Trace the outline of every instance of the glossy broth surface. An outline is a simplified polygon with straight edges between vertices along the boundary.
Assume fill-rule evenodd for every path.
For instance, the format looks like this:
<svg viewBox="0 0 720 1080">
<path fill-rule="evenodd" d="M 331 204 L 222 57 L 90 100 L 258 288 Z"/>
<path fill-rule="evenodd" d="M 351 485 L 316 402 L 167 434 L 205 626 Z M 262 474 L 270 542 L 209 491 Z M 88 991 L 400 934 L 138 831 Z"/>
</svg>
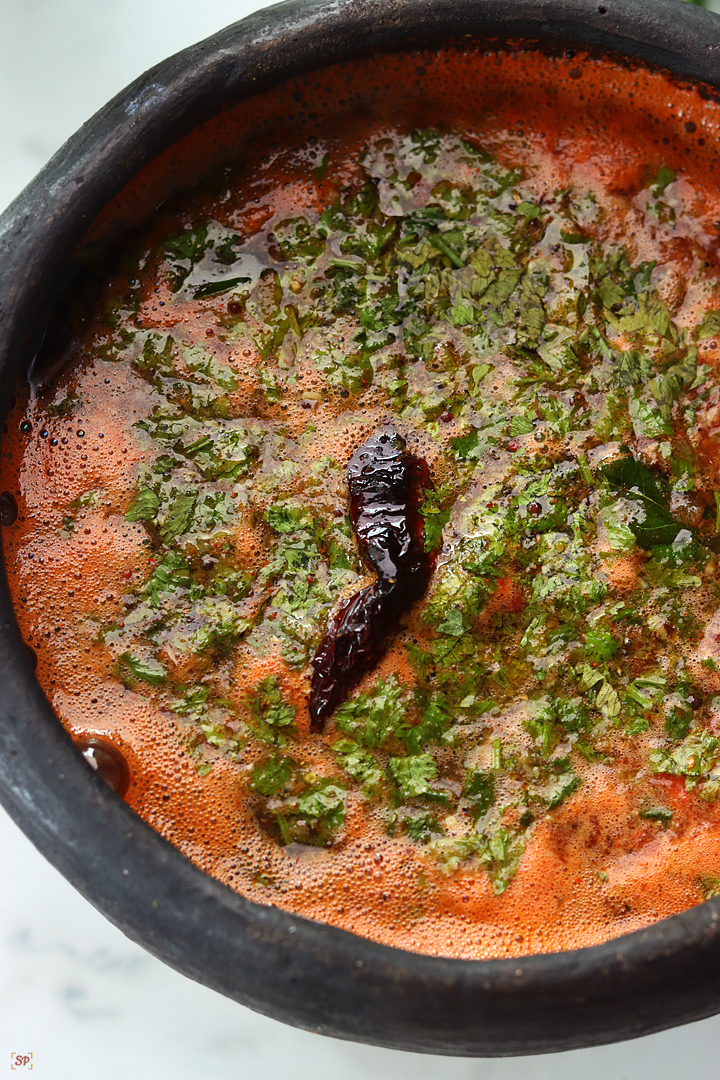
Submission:
<svg viewBox="0 0 720 1080">
<path fill-rule="evenodd" d="M 222 115 L 146 170 L 92 229 L 85 254 L 90 285 L 69 307 L 41 364 L 60 373 L 18 396 L 4 439 L 1 482 L 20 512 L 2 536 L 14 603 L 25 640 L 38 655 L 38 676 L 63 725 L 136 811 L 198 866 L 248 897 L 414 951 L 469 958 L 525 955 L 599 943 L 700 903 L 720 889 L 720 483 L 717 450 L 720 350 L 718 104 L 698 89 L 603 57 L 449 50 L 356 62 L 304 79 Z M 310 730 L 308 699 L 313 657 L 338 606 L 373 581 L 349 519 L 347 465 L 357 448 L 388 423 L 430 470 L 421 508 L 433 578 L 373 666 L 319 732 Z M 92 241 L 143 215 L 163 168 L 197 180 L 201 161 L 218 166 L 188 192 L 166 203 L 99 263 Z"/>
</svg>

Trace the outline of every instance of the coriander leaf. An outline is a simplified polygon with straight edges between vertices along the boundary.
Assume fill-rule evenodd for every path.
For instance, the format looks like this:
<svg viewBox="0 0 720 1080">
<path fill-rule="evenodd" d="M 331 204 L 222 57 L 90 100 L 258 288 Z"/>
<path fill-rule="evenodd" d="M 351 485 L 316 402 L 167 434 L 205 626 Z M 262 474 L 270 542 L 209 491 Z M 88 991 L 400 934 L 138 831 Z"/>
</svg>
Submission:
<svg viewBox="0 0 720 1080">
<path fill-rule="evenodd" d="M 625 499 L 618 499 L 612 504 L 603 508 L 598 515 L 597 520 L 598 525 L 603 527 L 606 533 L 610 550 L 614 552 L 628 552 L 636 549 L 636 536 L 629 522 L 632 515 L 632 510 Z"/>
<path fill-rule="evenodd" d="M 339 706 L 334 717 L 336 728 L 355 737 L 360 743 L 371 748 L 382 746 L 388 739 L 397 734 L 403 723 L 407 707 L 406 692 L 404 687 L 396 681 L 393 676 L 386 680 L 379 679 L 372 690 L 364 692 Z"/>
<path fill-rule="evenodd" d="M 166 239 L 163 246 L 166 252 L 176 258 L 193 262 L 201 257 L 205 250 L 207 240 L 208 228 L 205 224 L 194 230 L 189 229 L 173 237 Z"/>
<path fill-rule="evenodd" d="M 250 284 L 252 280 L 250 277 L 242 277 L 228 278 L 203 284 L 194 288 L 193 295 L 195 299 L 201 299 L 222 294 L 235 288 L 241 284 Z"/>
<path fill-rule="evenodd" d="M 711 899 L 720 895 L 720 878 L 714 875 L 702 875 L 698 880 L 698 884 L 703 893 L 705 899 Z"/>
<path fill-rule="evenodd" d="M 650 357 L 637 351 L 626 351 L 613 354 L 613 375 L 615 383 L 622 387 L 646 383 L 655 372 L 655 368 Z"/>
<path fill-rule="evenodd" d="M 615 719 L 620 715 L 621 709 L 621 705 L 619 696 L 616 690 L 608 680 L 604 679 L 597 693 L 595 701 L 595 706 L 609 719 Z"/>
<path fill-rule="evenodd" d="M 149 488 L 144 487 L 139 490 L 125 516 L 125 520 L 132 522 L 143 520 L 146 521 L 154 521 L 160 504 L 160 499 L 158 495 Z"/>
<path fill-rule="evenodd" d="M 312 516 L 305 508 L 296 504 L 286 504 L 268 507 L 263 515 L 263 520 L 277 532 L 281 534 L 287 534 L 303 529 L 311 531 L 314 524 Z"/>
<path fill-rule="evenodd" d="M 220 363 L 211 352 L 199 346 L 190 347 L 182 346 L 180 350 L 184 362 L 188 369 L 193 375 L 201 377 L 199 381 L 207 381 L 220 387 L 227 392 L 231 392 L 237 389 L 237 376 L 230 366 Z"/>
<path fill-rule="evenodd" d="M 677 173 L 671 168 L 667 166 L 660 166 L 648 186 L 651 191 L 656 197 L 662 195 L 670 184 L 674 183 L 677 178 Z"/>
<path fill-rule="evenodd" d="M 548 695 L 533 702 L 533 712 L 538 721 L 543 724 L 548 723 L 559 725 L 566 732 L 578 732 L 585 731 L 589 725 L 589 719 L 587 710 L 577 698 L 570 699 Z M 583 679 L 582 687 L 592 678 L 597 683 L 603 676 L 592 669 L 588 668 L 590 673 L 587 680 Z"/>
<path fill-rule="evenodd" d="M 666 735 L 670 738 L 676 740 L 680 740 L 686 737 L 689 733 L 692 723 L 692 714 L 690 709 L 677 706 L 668 711 L 665 717 L 664 728 Z"/>
<path fill-rule="evenodd" d="M 579 688 L 580 692 L 584 692 L 593 688 L 604 679 L 602 672 L 586 663 L 578 672 L 580 679 Z"/>
<path fill-rule="evenodd" d="M 274 743 L 284 743 L 286 739 L 286 732 L 290 732 L 293 728 L 297 708 L 284 701 L 279 683 L 276 677 L 268 676 L 258 684 L 248 699 L 252 718 L 251 725 L 254 734 L 263 741 Z"/>
<path fill-rule="evenodd" d="M 468 304 L 458 303 L 451 308 L 449 313 L 451 322 L 456 326 L 460 327 L 472 325 L 476 320 L 474 309 L 472 304 Z"/>
<path fill-rule="evenodd" d="M 97 506 L 103 493 L 102 489 L 95 489 L 84 492 L 75 499 L 69 504 L 72 509 L 91 508 Z"/>
<path fill-rule="evenodd" d="M 136 656 L 129 652 L 125 652 L 119 659 L 120 670 L 125 672 L 132 678 L 139 679 L 154 686 L 162 684 L 166 679 L 167 673 L 164 667 L 153 659 L 144 659 Z"/>
<path fill-rule="evenodd" d="M 696 332 L 696 340 L 700 341 L 720 334 L 720 311 L 707 311 L 698 325 Z"/>
<path fill-rule="evenodd" d="M 171 550 L 157 566 L 143 586 L 142 591 L 147 597 L 152 607 L 158 607 L 162 599 L 176 594 L 178 590 L 190 588 L 190 572 L 187 560 L 179 553 Z"/>
<path fill-rule="evenodd" d="M 534 422 L 528 417 L 520 415 L 515 415 L 511 421 L 508 430 L 508 436 L 513 437 L 520 436 L 531 433 L 534 429 Z"/>
<path fill-rule="evenodd" d="M 630 398 L 628 402 L 629 413 L 636 437 L 643 437 L 654 438 L 672 435 L 672 427 L 659 410 L 650 406 L 639 398 Z"/>
<path fill-rule="evenodd" d="M 467 435 L 453 438 L 450 442 L 450 446 L 455 455 L 463 460 L 468 459 L 473 459 L 481 456 L 483 450 L 478 430 L 473 428 Z"/>
<path fill-rule="evenodd" d="M 163 247 L 172 282 L 173 291 L 178 291 L 195 265 L 204 255 L 208 242 L 208 225 L 204 224 L 194 230 L 188 229 L 181 233 L 164 241 Z"/>
<path fill-rule="evenodd" d="M 432 814 L 425 812 L 409 811 L 402 816 L 402 824 L 407 835 L 416 842 L 427 844 L 433 837 L 442 835 L 444 830 L 437 820 Z"/>
<path fill-rule="evenodd" d="M 452 607 L 446 610 L 445 617 L 442 621 L 437 623 L 435 627 L 438 633 L 444 634 L 451 637 L 460 637 L 465 633 L 467 628 L 464 621 L 462 611 L 454 607 Z"/>
<path fill-rule="evenodd" d="M 452 717 L 446 704 L 441 697 L 437 696 L 429 701 L 424 710 L 421 719 L 417 724 L 407 726 L 398 732 L 399 737 L 403 739 L 411 754 L 417 754 L 427 743 L 437 743 L 452 723 Z"/>
<path fill-rule="evenodd" d="M 551 762 L 551 777 L 536 789 L 538 794 L 546 804 L 548 810 L 554 809 L 561 805 L 581 784 L 580 778 L 573 772 L 568 759 L 559 759 Z"/>
<path fill-rule="evenodd" d="M 527 843 L 527 834 L 525 830 L 518 832 L 497 825 L 489 832 L 483 833 L 479 853 L 483 863 L 488 869 L 494 892 L 499 895 L 508 888 L 516 872 Z"/>
<path fill-rule="evenodd" d="M 325 238 L 317 234 L 307 218 L 300 216 L 282 221 L 275 225 L 273 232 L 277 244 L 285 259 L 297 259 L 309 263 L 315 262 L 325 251 L 326 243 Z"/>
<path fill-rule="evenodd" d="M 639 817 L 648 820 L 653 820 L 668 823 L 673 819 L 673 811 L 667 807 L 657 806 L 653 806 L 639 812 Z"/>
<path fill-rule="evenodd" d="M 495 778 L 493 773 L 480 770 L 469 771 L 463 792 L 464 797 L 472 804 L 472 813 L 474 820 L 486 813 L 493 805 L 495 801 Z"/>
<path fill-rule="evenodd" d="M 348 774 L 359 781 L 364 788 L 370 792 L 374 792 L 381 787 L 384 779 L 384 774 L 382 769 L 374 756 L 365 750 L 356 741 L 349 739 L 343 739 L 332 744 L 331 749 L 337 755 L 339 763 Z"/>
<path fill-rule="evenodd" d="M 517 205 L 517 212 L 525 217 L 526 221 L 534 220 L 540 217 L 541 213 L 541 207 L 528 201 L 523 201 Z"/>
<path fill-rule="evenodd" d="M 590 660 L 601 661 L 609 660 L 617 651 L 619 647 L 617 642 L 613 636 L 609 633 L 604 631 L 597 631 L 592 629 L 587 631 L 584 644 L 584 651 Z"/>
<path fill-rule="evenodd" d="M 438 488 L 426 488 L 425 498 L 420 508 L 424 524 L 425 551 L 433 551 L 440 547 L 442 540 L 443 530 L 450 518 L 455 500 L 455 490 L 444 485 Z"/>
<path fill-rule="evenodd" d="M 434 759 L 428 753 L 400 758 L 391 758 L 389 762 L 390 769 L 400 789 L 403 798 L 413 798 L 423 796 L 438 796 L 432 788 L 429 783 L 437 778 L 438 772 Z"/>
<path fill-rule="evenodd" d="M 494 364 L 485 363 L 481 363 L 471 367 L 469 375 L 469 391 L 472 396 L 477 396 L 479 392 L 482 383 L 489 373 L 495 369 Z"/>
<path fill-rule="evenodd" d="M 192 685 L 185 689 L 181 697 L 176 699 L 170 707 L 180 715 L 188 716 L 197 721 L 201 720 L 206 711 L 211 692 L 208 686 Z"/>
<path fill-rule="evenodd" d="M 172 502 L 165 516 L 165 520 L 160 532 L 165 543 L 170 543 L 179 536 L 188 531 L 192 520 L 197 498 L 196 492 L 186 492 L 177 495 Z"/>
<path fill-rule="evenodd" d="M 652 771 L 656 773 L 666 773 L 685 776 L 687 789 L 694 787 L 699 781 L 707 779 L 710 772 L 717 763 L 720 746 L 720 740 L 707 729 L 703 729 L 690 735 L 680 746 L 673 750 L 658 749 L 650 751 L 649 760 Z"/>
<path fill-rule="evenodd" d="M 52 416 L 66 416 L 81 399 L 76 392 L 71 391 L 58 402 L 53 402 L 47 406 L 48 413 Z"/>
<path fill-rule="evenodd" d="M 304 793 L 297 799 L 297 813 L 303 817 L 308 818 L 317 823 L 322 822 L 328 829 L 336 829 L 341 827 L 344 821 L 346 792 L 343 788 L 332 782 L 324 782 Z"/>
<path fill-rule="evenodd" d="M 301 781 L 307 785 L 303 791 L 268 805 L 267 810 L 274 819 L 285 844 L 297 843 L 315 845 L 326 845 L 344 825 L 346 792 L 343 787 L 331 780 L 317 778 L 308 774 Z M 296 776 L 295 785 L 301 780 Z"/>
<path fill-rule="evenodd" d="M 264 762 L 255 766 L 250 775 L 249 785 L 252 791 L 270 797 L 278 796 L 283 792 L 295 770 L 295 764 L 291 758 L 273 756 Z"/>
</svg>

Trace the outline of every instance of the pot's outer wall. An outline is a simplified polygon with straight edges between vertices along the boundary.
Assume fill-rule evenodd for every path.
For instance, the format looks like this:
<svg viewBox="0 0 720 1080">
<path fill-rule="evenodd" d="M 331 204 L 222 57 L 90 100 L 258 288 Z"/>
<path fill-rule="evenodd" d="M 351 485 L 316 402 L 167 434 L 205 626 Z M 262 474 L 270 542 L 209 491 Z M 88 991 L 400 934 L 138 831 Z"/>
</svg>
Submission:
<svg viewBox="0 0 720 1080">
<path fill-rule="evenodd" d="M 262 1013 L 323 1034 L 401 1049 L 453 1055 L 499 1056 L 557 1051 L 638 1036 L 720 1012 L 720 898 L 647 929 L 594 948 L 560 954 L 484 962 L 431 958 L 378 945 L 345 932 L 251 903 L 202 873 L 131 811 L 87 767 L 56 718 L 35 677 L 16 623 L 4 574 L 0 581 L 0 801 L 37 847 L 116 926 L 177 970 Z M 5 397 L 41 331 L 43 315 L 62 281 L 73 250 L 99 211 L 145 163 L 222 107 L 323 65 L 372 52 L 428 47 L 453 39 L 521 39 L 610 49 L 716 87 L 720 86 L 720 19 L 677 0 L 501 0 L 292 0 L 258 13 L 149 71 L 104 108 L 69 141 L 0 219 L 0 384 Z"/>
</svg>

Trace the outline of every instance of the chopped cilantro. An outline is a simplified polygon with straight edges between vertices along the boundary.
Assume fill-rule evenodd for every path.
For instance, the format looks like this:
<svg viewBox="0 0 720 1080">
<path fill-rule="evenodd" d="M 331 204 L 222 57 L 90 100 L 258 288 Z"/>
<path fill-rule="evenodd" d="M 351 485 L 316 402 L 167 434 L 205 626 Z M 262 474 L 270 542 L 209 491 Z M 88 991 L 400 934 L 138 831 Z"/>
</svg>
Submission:
<svg viewBox="0 0 720 1080">
<path fill-rule="evenodd" d="M 657 773 L 667 773 L 684 776 L 687 790 L 692 788 L 701 781 L 706 781 L 717 762 L 720 755 L 720 740 L 704 728 L 692 734 L 674 750 L 657 749 L 650 752 L 649 760 L 652 770 Z"/>
<path fill-rule="evenodd" d="M 165 682 L 167 675 L 165 668 L 155 660 L 138 657 L 127 651 L 119 657 L 120 672 L 131 686 L 136 678 L 153 686 L 158 686 Z"/>
<path fill-rule="evenodd" d="M 164 519 L 161 526 L 161 534 L 165 543 L 170 543 L 189 530 L 197 502 L 197 496 L 195 492 L 184 492 L 175 496 L 164 515 Z"/>
<path fill-rule="evenodd" d="M 486 813 L 493 805 L 495 801 L 495 777 L 493 773 L 475 769 L 468 774 L 463 793 L 471 804 L 473 817 L 477 818 Z"/>
<path fill-rule="evenodd" d="M 93 489 L 82 493 L 69 504 L 72 509 L 94 508 L 99 502 L 103 493 L 101 489 Z"/>
<path fill-rule="evenodd" d="M 674 170 L 666 166 L 661 166 L 656 171 L 654 176 L 649 185 L 650 189 L 655 196 L 661 196 L 670 184 L 676 181 L 677 175 Z"/>
<path fill-rule="evenodd" d="M 438 774 L 437 766 L 431 755 L 426 753 L 402 758 L 391 758 L 389 764 L 390 770 L 399 788 L 403 798 L 413 798 L 421 796 L 438 797 L 438 793 L 431 787 L 431 782 L 437 778 Z"/>
<path fill-rule="evenodd" d="M 379 679 L 372 690 L 360 694 L 355 698 L 344 703 L 336 711 L 334 717 L 335 726 L 340 730 L 355 738 L 360 743 L 369 748 L 381 747 L 393 737 L 397 736 L 405 717 L 407 705 L 406 690 L 394 677 L 386 680 Z"/>
<path fill-rule="evenodd" d="M 277 532 L 282 534 L 295 532 L 301 529 L 313 529 L 313 518 L 301 505 L 279 505 L 266 509 L 263 519 Z"/>
<path fill-rule="evenodd" d="M 411 811 L 403 815 L 402 822 L 406 834 L 413 840 L 422 844 L 427 844 L 435 837 L 441 835 L 444 831 L 437 818 L 431 814 L 424 812 Z"/>
<path fill-rule="evenodd" d="M 397 734 L 405 743 L 411 754 L 416 754 L 429 743 L 438 743 L 452 723 L 452 717 L 447 703 L 442 696 L 437 695 L 426 702 L 418 722 L 413 724 L 407 724 L 397 730 Z"/>
<path fill-rule="evenodd" d="M 605 631 L 595 630 L 590 629 L 585 635 L 584 648 L 585 653 L 590 661 L 606 661 L 612 658 L 617 651 L 619 646 L 613 635 Z"/>
<path fill-rule="evenodd" d="M 258 684 L 248 699 L 251 713 L 251 725 L 256 737 L 266 742 L 284 744 L 293 727 L 296 714 L 295 707 L 286 703 L 283 698 L 281 688 L 276 677 L 268 676 Z"/>
<path fill-rule="evenodd" d="M 331 748 L 336 755 L 340 764 L 349 775 L 360 782 L 363 788 L 372 793 L 381 787 L 384 777 L 383 771 L 375 757 L 362 748 L 359 744 L 350 739 L 342 739 L 333 743 Z"/>
<path fill-rule="evenodd" d="M 707 311 L 703 317 L 696 330 L 696 340 L 701 341 L 713 337 L 720 334 L 720 311 Z"/>
<path fill-rule="evenodd" d="M 163 599 L 173 595 L 180 589 L 189 589 L 191 579 L 189 567 L 185 558 L 178 552 L 170 551 L 156 567 L 142 588 L 143 593 L 147 596 L 151 606 L 158 607 Z"/>
<path fill-rule="evenodd" d="M 329 782 L 321 783 L 303 793 L 297 800 L 297 814 L 305 818 L 329 831 L 340 828 L 344 822 L 345 802 L 345 790 L 336 784 Z"/>
<path fill-rule="evenodd" d="M 295 763 L 289 758 L 275 756 L 254 767 L 251 773 L 249 783 L 251 790 L 260 794 L 270 797 L 281 795 L 295 771 Z"/>
<path fill-rule="evenodd" d="M 161 503 L 160 499 L 156 493 L 145 486 L 139 490 L 125 516 L 126 520 L 131 522 L 138 521 L 154 521 Z"/>
<path fill-rule="evenodd" d="M 651 806 L 639 812 L 639 816 L 644 819 L 658 821 L 667 824 L 673 819 L 673 812 L 669 808 L 660 806 Z"/>
</svg>

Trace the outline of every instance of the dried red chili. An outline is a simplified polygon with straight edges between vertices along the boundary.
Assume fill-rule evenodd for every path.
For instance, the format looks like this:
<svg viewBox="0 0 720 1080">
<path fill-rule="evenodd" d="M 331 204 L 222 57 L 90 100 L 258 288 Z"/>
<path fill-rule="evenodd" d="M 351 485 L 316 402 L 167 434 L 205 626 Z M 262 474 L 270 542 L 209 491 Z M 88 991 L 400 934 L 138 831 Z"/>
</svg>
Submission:
<svg viewBox="0 0 720 1080">
<path fill-rule="evenodd" d="M 425 549 L 423 519 L 419 510 L 429 479 L 427 463 L 409 452 L 403 439 L 392 425 L 386 425 L 367 440 L 350 459 L 347 469 L 351 519 L 364 563 L 377 573 L 377 580 L 348 599 L 334 616 L 312 662 L 313 672 L 309 705 L 313 731 L 322 731 L 324 723 L 363 675 L 374 667 L 386 649 L 388 637 L 398 626 L 401 616 L 425 593 L 436 557 Z"/>
</svg>

